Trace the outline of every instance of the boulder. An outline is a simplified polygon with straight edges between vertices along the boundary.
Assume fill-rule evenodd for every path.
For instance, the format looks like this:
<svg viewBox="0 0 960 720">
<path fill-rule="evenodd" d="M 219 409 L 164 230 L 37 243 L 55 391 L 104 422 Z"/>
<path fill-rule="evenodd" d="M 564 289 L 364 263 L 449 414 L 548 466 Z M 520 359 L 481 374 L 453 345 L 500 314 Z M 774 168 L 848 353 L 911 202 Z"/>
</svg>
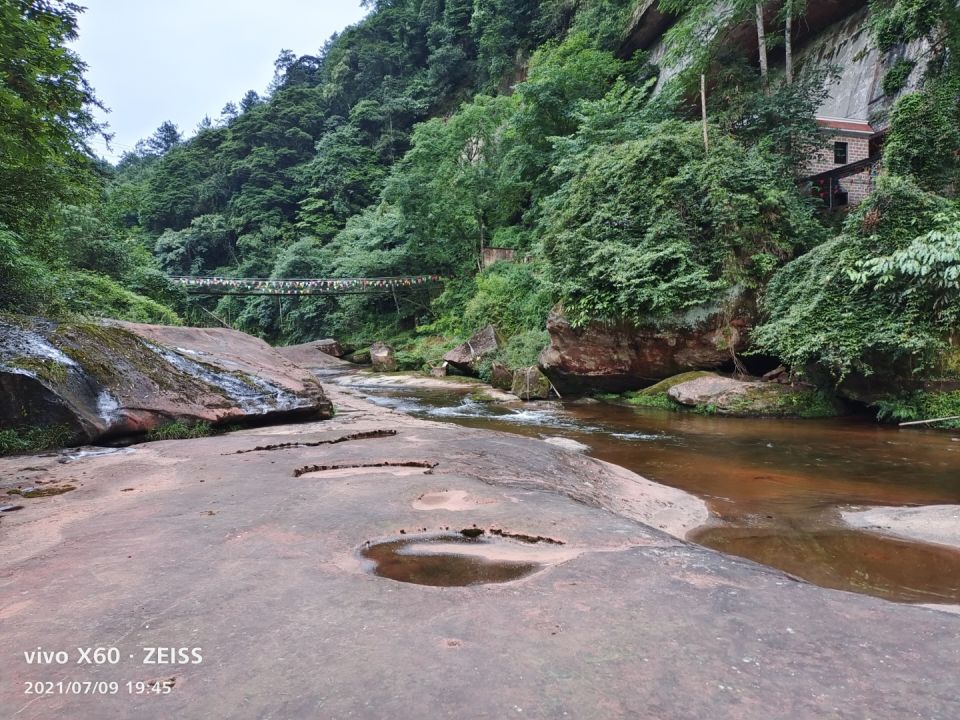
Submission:
<svg viewBox="0 0 960 720">
<path fill-rule="evenodd" d="M 430 376 L 435 377 L 442 378 L 447 376 L 448 372 L 448 364 L 444 362 L 440 366 L 431 367 L 430 372 Z"/>
<path fill-rule="evenodd" d="M 685 315 L 649 325 L 591 323 L 583 327 L 574 327 L 561 312 L 551 313 L 547 325 L 551 343 L 540 356 L 539 365 L 559 390 L 564 393 L 597 390 L 616 392 L 638 389 L 670 376 L 693 370 L 714 370 L 732 361 L 732 353 L 745 351 L 754 312 L 752 302 L 740 300 L 727 307 L 715 306 L 693 310 Z"/>
<path fill-rule="evenodd" d="M 495 360 L 491 365 L 490 384 L 494 387 L 503 390 L 508 391 L 512 390 L 514 373 L 503 363 Z"/>
<path fill-rule="evenodd" d="M 514 371 L 511 392 L 522 400 L 530 400 L 549 399 L 551 390 L 550 380 L 537 367 L 535 366 Z"/>
<path fill-rule="evenodd" d="M 382 342 L 376 342 L 371 346 L 369 351 L 372 368 L 375 372 L 395 372 L 398 366 L 396 361 L 394 348 Z"/>
<path fill-rule="evenodd" d="M 338 340 L 328 338 L 315 341 L 313 344 L 316 350 L 322 353 L 338 358 L 341 358 L 347 353 Z"/>
<path fill-rule="evenodd" d="M 346 355 L 343 359 L 353 364 L 366 365 L 370 364 L 371 358 L 369 349 L 360 349 Z"/>
<path fill-rule="evenodd" d="M 220 424 L 330 418 L 333 409 L 316 379 L 303 368 L 288 361 L 262 340 L 233 330 L 155 326 L 114 322 L 57 323 L 34 319 L 0 320 L 0 430 L 55 428 L 72 443 L 88 443 L 108 438 L 140 433 L 174 420 Z"/>
<path fill-rule="evenodd" d="M 787 386 L 775 383 L 736 379 L 717 375 L 707 375 L 673 385 L 666 393 L 669 397 L 680 404 L 723 415 L 750 417 L 828 417 L 840 414 L 841 409 L 839 405 L 813 387 L 804 385 Z"/>
<path fill-rule="evenodd" d="M 473 335 L 469 340 L 450 351 L 443 356 L 443 360 L 449 363 L 462 372 L 471 375 L 477 375 L 479 370 L 479 364 L 485 357 L 497 351 L 501 345 L 495 326 L 489 325 Z"/>
<path fill-rule="evenodd" d="M 350 363 L 328 352 L 329 346 L 324 344 L 329 341 L 317 341 L 303 344 L 276 348 L 277 352 L 285 358 L 293 363 L 312 370 L 330 370 L 346 368 L 350 368 Z"/>
</svg>

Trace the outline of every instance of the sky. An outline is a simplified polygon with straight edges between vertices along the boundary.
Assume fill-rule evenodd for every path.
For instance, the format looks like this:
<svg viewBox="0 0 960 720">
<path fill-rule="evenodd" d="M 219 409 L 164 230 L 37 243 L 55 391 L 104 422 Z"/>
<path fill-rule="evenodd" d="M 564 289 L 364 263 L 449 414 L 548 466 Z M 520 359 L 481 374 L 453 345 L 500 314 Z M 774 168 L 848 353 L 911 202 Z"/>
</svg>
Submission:
<svg viewBox="0 0 960 720">
<path fill-rule="evenodd" d="M 163 121 L 172 120 L 189 137 L 206 114 L 215 120 L 228 100 L 237 103 L 250 88 L 262 94 L 273 78 L 273 62 L 283 48 L 299 54 L 316 54 L 331 35 L 360 20 L 366 13 L 358 0 L 108 0 L 76 0 L 87 9 L 79 19 L 79 38 L 72 46 L 88 66 L 86 76 L 102 103 L 112 111 L 105 117 L 114 136 L 111 153 L 99 142 L 94 148 L 112 161 L 133 148 L 137 141 L 152 134 Z"/>
</svg>

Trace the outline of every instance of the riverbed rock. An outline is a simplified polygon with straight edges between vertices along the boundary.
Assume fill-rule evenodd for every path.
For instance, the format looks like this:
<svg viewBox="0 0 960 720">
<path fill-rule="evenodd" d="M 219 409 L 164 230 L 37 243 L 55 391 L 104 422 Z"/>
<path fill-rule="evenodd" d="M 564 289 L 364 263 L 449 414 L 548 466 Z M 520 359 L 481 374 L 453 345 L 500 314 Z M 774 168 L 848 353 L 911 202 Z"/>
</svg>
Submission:
<svg viewBox="0 0 960 720">
<path fill-rule="evenodd" d="M 307 369 L 316 370 L 330 370 L 347 368 L 352 367 L 350 363 L 328 352 L 329 346 L 324 343 L 328 341 L 315 341 L 310 343 L 276 348 L 277 352 L 288 360 Z"/>
<path fill-rule="evenodd" d="M 512 390 L 514 374 L 505 363 L 495 361 L 491 364 L 490 383 L 494 387 L 503 390 L 508 391 Z"/>
<path fill-rule="evenodd" d="M 523 401 L 549 399 L 551 390 L 550 380 L 535 366 L 525 368 L 514 371 L 511 392 Z"/>
<path fill-rule="evenodd" d="M 732 362 L 732 353 L 747 350 L 749 330 L 753 322 L 753 302 L 738 300 L 729 307 L 714 306 L 697 309 L 656 324 L 636 325 L 629 323 L 594 323 L 575 328 L 561 312 L 551 312 L 547 325 L 551 345 L 540 354 L 539 365 L 561 392 L 582 392 L 594 389 L 615 392 L 640 389 L 657 381 L 687 371 L 716 369 Z"/>
<path fill-rule="evenodd" d="M 318 382 L 303 368 L 287 361 L 262 340 L 236 331 L 223 329 L 171 327 L 113 322 L 58 323 L 36 319 L 0 319 L 0 430 L 53 429 L 67 442 L 82 443 L 143 432 L 174 420 L 217 424 L 330 418 L 333 409 Z"/>
<path fill-rule="evenodd" d="M 960 505 L 932 505 L 916 507 L 877 507 L 845 510 L 840 513 L 845 522 L 856 528 L 918 541 L 949 546 L 960 550 Z"/>
<path fill-rule="evenodd" d="M 376 342 L 370 348 L 370 361 L 375 372 L 395 372 L 398 368 L 394 348 L 387 344 L 382 342 Z"/>
<path fill-rule="evenodd" d="M 449 363 L 462 372 L 472 375 L 478 375 L 480 362 L 486 357 L 496 352 L 501 347 L 496 327 L 489 325 L 473 335 L 469 340 L 446 353 L 442 359 Z"/>
<path fill-rule="evenodd" d="M 59 464 L 55 458 L 0 459 L 0 495 L 5 495 L 20 467 L 44 464 L 54 485 L 64 485 L 86 472 L 76 491 L 57 497 L 17 501 L 24 509 L 1 515 L 0 574 L 7 659 L 0 684 L 0 705 L 19 720 L 62 718 L 158 719 L 163 718 L 507 718 L 778 720 L 960 718 L 957 684 L 958 616 L 802 583 L 776 570 L 670 537 L 710 519 L 704 502 L 595 460 L 531 438 L 423 422 L 332 389 L 341 412 L 333 421 L 137 447 L 132 453 Z M 483 532 L 500 547 L 576 555 L 511 584 L 438 589 L 372 576 L 360 553 L 367 542 L 439 528 Z M 94 647 L 108 642 L 120 648 L 122 665 L 105 679 L 176 679 L 168 695 L 51 694 L 32 702 L 23 692 L 26 682 L 58 682 L 67 669 L 24 663 L 19 649 Z M 202 663 L 173 667 L 139 666 L 144 646 L 202 646 Z M 68 681 L 103 682 L 106 667 L 83 663 L 69 667 Z M 296 479 L 292 470 L 319 462 L 343 468 Z M 439 463 L 435 468 L 398 467 L 397 462 Z"/>
<path fill-rule="evenodd" d="M 723 415 L 751 417 L 826 417 L 839 414 L 840 408 L 829 399 L 810 386 L 800 385 L 789 386 L 752 380 L 744 380 L 710 374 L 673 385 L 666 393 L 669 397 L 680 404 Z"/>
</svg>

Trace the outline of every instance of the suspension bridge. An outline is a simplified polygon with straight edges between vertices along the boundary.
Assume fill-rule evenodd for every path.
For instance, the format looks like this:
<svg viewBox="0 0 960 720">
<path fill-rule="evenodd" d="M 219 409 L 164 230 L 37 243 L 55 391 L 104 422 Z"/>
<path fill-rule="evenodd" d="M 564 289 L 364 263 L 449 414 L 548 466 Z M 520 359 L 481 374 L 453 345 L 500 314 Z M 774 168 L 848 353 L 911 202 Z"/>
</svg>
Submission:
<svg viewBox="0 0 960 720">
<path fill-rule="evenodd" d="M 389 294 L 423 288 L 442 283 L 444 278 L 437 275 L 421 275 L 371 278 L 344 278 L 276 279 L 174 276 L 169 278 L 172 283 L 184 287 L 189 294 L 222 296 L 227 295 L 294 296 L 366 294 Z"/>
</svg>

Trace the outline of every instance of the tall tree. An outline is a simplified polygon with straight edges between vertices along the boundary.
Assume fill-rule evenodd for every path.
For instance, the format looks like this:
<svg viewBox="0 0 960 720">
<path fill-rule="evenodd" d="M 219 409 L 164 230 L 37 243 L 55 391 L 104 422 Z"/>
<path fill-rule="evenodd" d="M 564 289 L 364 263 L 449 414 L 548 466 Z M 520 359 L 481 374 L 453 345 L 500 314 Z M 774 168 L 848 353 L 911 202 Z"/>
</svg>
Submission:
<svg viewBox="0 0 960 720">
<path fill-rule="evenodd" d="M 758 51 L 762 85 L 766 93 L 769 87 L 768 74 L 768 61 L 764 21 L 764 8 L 762 2 L 755 2 L 756 21 L 758 40 Z"/>
<path fill-rule="evenodd" d="M 90 138 L 104 130 L 93 117 L 93 110 L 101 106 L 83 75 L 86 66 L 67 44 L 76 38 L 78 5 L 57 0 L 1 0 L 0 5 L 0 224 L 22 232 L 42 225 L 55 201 L 74 198 L 92 185 Z"/>
</svg>

